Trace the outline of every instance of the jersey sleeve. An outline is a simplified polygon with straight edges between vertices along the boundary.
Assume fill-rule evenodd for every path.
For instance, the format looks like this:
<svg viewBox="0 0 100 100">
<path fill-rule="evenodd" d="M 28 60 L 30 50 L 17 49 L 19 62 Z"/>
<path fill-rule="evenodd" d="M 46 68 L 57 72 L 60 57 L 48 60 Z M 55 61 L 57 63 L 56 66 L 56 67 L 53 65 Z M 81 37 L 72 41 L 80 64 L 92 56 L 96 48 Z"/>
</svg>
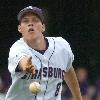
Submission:
<svg viewBox="0 0 100 100">
<path fill-rule="evenodd" d="M 69 48 L 68 52 L 66 56 L 68 56 L 68 61 L 66 69 L 67 72 L 72 66 L 72 64 L 74 60 L 74 55 L 69 44 L 68 43 L 68 48 Z"/>
<path fill-rule="evenodd" d="M 16 47 L 13 47 L 10 49 L 8 61 L 8 68 L 10 72 L 10 73 L 14 74 L 17 66 L 18 66 L 19 61 L 24 57 L 27 56 L 29 56 L 29 54 L 26 49 L 25 50 L 22 46 L 22 48 L 20 47 L 14 46 Z"/>
<path fill-rule="evenodd" d="M 66 65 L 65 71 L 68 71 L 72 66 L 72 64 L 74 60 L 74 55 L 69 44 L 66 40 L 61 37 L 58 37 L 59 40 L 61 44 L 60 45 L 62 46 L 63 50 L 63 54 L 65 61 L 64 59 L 65 63 L 65 67 Z"/>
</svg>

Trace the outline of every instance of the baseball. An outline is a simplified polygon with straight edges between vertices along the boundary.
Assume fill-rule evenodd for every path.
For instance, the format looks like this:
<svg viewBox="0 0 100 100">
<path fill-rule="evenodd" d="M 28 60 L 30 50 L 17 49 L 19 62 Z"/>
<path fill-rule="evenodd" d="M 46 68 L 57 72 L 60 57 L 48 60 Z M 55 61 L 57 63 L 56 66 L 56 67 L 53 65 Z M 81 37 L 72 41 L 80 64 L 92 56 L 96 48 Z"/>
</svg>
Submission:
<svg viewBox="0 0 100 100">
<path fill-rule="evenodd" d="M 39 83 L 38 82 L 34 82 L 29 85 L 29 89 L 33 94 L 37 94 L 38 93 L 41 91 L 41 87 Z"/>
</svg>

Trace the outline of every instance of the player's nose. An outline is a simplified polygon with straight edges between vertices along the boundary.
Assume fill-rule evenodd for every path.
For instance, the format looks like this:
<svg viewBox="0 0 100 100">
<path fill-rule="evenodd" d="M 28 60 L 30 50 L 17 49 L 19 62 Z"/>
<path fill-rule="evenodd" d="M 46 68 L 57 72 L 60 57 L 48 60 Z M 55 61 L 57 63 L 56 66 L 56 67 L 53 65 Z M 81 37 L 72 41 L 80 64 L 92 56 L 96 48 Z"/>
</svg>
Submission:
<svg viewBox="0 0 100 100">
<path fill-rule="evenodd" d="M 28 26 L 31 27 L 29 26 L 34 26 L 33 23 L 29 23 Z"/>
</svg>

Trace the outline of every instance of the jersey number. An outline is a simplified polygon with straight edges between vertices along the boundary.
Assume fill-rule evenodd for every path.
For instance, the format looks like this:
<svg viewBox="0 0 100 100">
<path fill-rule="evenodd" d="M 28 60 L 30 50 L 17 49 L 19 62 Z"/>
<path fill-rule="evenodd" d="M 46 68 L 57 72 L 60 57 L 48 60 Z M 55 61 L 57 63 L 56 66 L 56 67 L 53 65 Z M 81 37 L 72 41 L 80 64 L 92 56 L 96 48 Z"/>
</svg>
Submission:
<svg viewBox="0 0 100 100">
<path fill-rule="evenodd" d="M 62 83 L 58 83 L 56 89 L 55 96 L 57 96 L 59 92 L 61 84 Z"/>
</svg>

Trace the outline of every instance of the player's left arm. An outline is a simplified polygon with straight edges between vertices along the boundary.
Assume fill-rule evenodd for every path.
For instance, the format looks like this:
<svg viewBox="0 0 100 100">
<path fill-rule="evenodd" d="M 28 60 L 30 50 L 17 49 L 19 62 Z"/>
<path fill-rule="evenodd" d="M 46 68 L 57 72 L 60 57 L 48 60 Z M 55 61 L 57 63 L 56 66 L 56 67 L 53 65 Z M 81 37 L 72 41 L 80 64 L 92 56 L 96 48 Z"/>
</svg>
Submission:
<svg viewBox="0 0 100 100">
<path fill-rule="evenodd" d="M 75 100 L 82 100 L 82 96 L 81 95 L 79 86 L 78 81 L 76 77 L 76 75 L 73 67 L 71 67 L 66 73 L 65 71 L 64 78 L 64 79 L 68 86 L 71 92 L 74 99 Z"/>
</svg>

